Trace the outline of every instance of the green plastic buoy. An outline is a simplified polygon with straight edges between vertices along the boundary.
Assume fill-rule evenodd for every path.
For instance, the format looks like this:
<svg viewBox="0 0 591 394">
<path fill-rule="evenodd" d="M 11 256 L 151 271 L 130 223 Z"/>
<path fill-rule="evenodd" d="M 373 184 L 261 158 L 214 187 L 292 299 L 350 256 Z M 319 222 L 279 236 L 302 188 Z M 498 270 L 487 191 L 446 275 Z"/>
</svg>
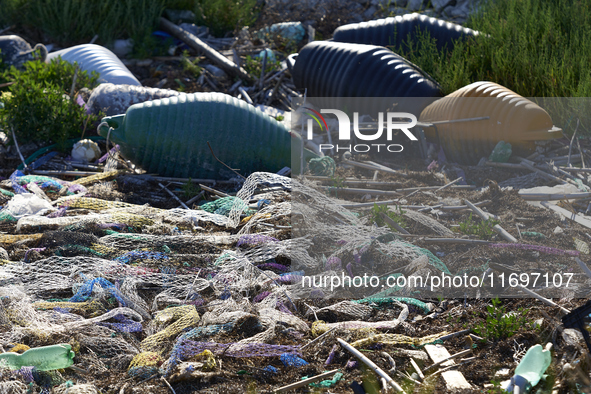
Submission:
<svg viewBox="0 0 591 394">
<path fill-rule="evenodd" d="M 219 93 L 195 93 L 156 100 L 132 105 L 125 114 L 104 118 L 98 130 L 100 135 L 107 138 L 111 144 L 120 144 L 122 155 L 149 173 L 169 177 L 218 179 L 235 177 L 234 173 L 220 162 L 221 161 L 244 176 L 257 171 L 277 172 L 284 167 L 291 167 L 293 172 L 299 172 L 299 168 L 292 167 L 292 157 L 300 157 L 302 141 L 298 134 L 292 133 L 282 124 L 264 114 L 253 106 L 228 95 Z M 317 156 L 305 149 L 305 161 Z"/>
</svg>

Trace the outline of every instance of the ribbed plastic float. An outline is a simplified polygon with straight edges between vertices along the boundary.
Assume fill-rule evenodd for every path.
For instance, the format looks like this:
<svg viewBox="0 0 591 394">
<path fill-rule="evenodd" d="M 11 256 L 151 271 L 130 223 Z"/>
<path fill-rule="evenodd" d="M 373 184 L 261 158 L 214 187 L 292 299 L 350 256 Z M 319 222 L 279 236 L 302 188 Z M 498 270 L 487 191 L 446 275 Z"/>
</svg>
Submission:
<svg viewBox="0 0 591 394">
<path fill-rule="evenodd" d="M 339 42 L 344 42 L 385 46 L 399 48 L 403 42 L 409 40 L 416 43 L 416 37 L 419 32 L 428 32 L 436 41 L 438 49 L 445 47 L 450 51 L 453 47 L 454 40 L 478 36 L 479 32 L 462 26 L 439 19 L 416 13 L 370 21 L 345 25 L 339 27 L 335 30 L 333 40 Z"/>
<path fill-rule="evenodd" d="M 477 164 L 482 157 L 488 157 L 498 142 L 503 141 L 510 143 L 514 154 L 523 155 L 532 152 L 535 147 L 535 142 L 562 137 L 561 129 L 553 126 L 552 119 L 545 110 L 533 102 L 498 84 L 490 82 L 476 82 L 462 88 L 441 99 L 437 100 L 422 111 L 419 121 L 427 123 L 484 117 L 490 117 L 486 120 L 445 123 L 424 129 L 427 141 L 441 144 L 448 160 L 462 164 Z"/>
<path fill-rule="evenodd" d="M 335 98 L 331 101 L 326 101 L 321 104 L 326 108 L 339 108 L 338 98 L 361 97 L 385 97 L 389 98 L 418 97 L 442 97 L 439 86 L 425 73 L 402 57 L 383 47 L 368 45 L 332 42 L 326 41 L 316 41 L 307 45 L 299 52 L 292 70 L 292 75 L 295 86 L 300 89 L 307 88 L 307 97 L 316 97 Z"/>
<path fill-rule="evenodd" d="M 47 56 L 47 62 L 60 56 L 64 60 L 72 63 L 76 62 L 80 65 L 81 69 L 89 72 L 94 71 L 100 74 L 99 82 L 106 82 L 116 84 L 124 84 L 140 86 L 142 85 L 113 52 L 99 45 L 91 44 L 85 44 L 49 53 Z"/>
<path fill-rule="evenodd" d="M 207 144 L 209 141 L 216 156 L 226 164 L 244 175 L 257 171 L 277 172 L 284 167 L 291 167 L 292 144 L 295 156 L 301 144 L 299 137 L 290 133 L 285 126 L 245 102 L 222 93 L 193 93 L 131 105 L 125 114 L 104 118 L 99 128 L 99 134 L 108 138 L 111 143 L 120 145 L 122 154 L 135 164 L 140 166 L 149 173 L 172 177 L 221 179 L 236 176 L 214 158 Z M 316 156 L 306 150 L 306 159 Z"/>
</svg>

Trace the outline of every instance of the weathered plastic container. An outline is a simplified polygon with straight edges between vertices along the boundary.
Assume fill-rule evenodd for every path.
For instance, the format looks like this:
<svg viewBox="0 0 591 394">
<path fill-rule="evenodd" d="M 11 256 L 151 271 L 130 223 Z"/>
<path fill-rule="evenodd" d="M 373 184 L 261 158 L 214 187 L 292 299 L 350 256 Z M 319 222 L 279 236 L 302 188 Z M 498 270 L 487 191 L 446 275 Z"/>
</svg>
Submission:
<svg viewBox="0 0 591 394">
<path fill-rule="evenodd" d="M 91 94 L 87 103 L 92 113 L 97 114 L 101 111 L 108 116 L 124 114 L 131 105 L 153 100 L 185 94 L 174 90 L 151 88 L 132 85 L 120 85 L 108 83 L 103 83 L 94 89 Z"/>
<path fill-rule="evenodd" d="M 5 66 L 14 66 L 18 68 L 23 68 L 24 63 L 35 59 L 34 51 L 39 49 L 39 57 L 41 61 L 45 61 L 47 54 L 47 50 L 44 45 L 38 44 L 33 48 L 23 39 L 21 37 L 14 35 L 8 35 L 4 36 L 0 36 L 0 58 Z"/>
<path fill-rule="evenodd" d="M 425 72 L 402 57 L 383 47 L 368 45 L 321 41 L 316 41 L 307 45 L 299 52 L 292 70 L 292 75 L 295 86 L 300 89 L 307 89 L 307 97 L 315 97 L 336 98 L 319 104 L 325 108 L 339 108 L 338 98 L 359 97 L 385 97 L 389 98 L 422 97 L 442 97 L 439 86 Z"/>
<path fill-rule="evenodd" d="M 477 164 L 482 157 L 488 157 L 500 140 L 511 144 L 513 152 L 518 155 L 525 155 L 532 152 L 535 147 L 535 142 L 562 137 L 561 129 L 553 126 L 552 119 L 545 110 L 533 102 L 498 84 L 490 82 L 476 82 L 462 88 L 441 99 L 437 100 L 422 111 L 419 121 L 428 123 L 435 122 L 486 117 L 490 118 L 485 120 L 442 123 L 424 129 L 427 140 L 442 145 L 448 160 L 462 164 Z"/>
<path fill-rule="evenodd" d="M 121 145 L 121 154 L 150 173 L 163 176 L 220 179 L 236 176 L 214 158 L 207 144 L 209 141 L 216 156 L 227 165 L 244 175 L 257 171 L 277 172 L 284 167 L 291 167 L 292 136 L 285 126 L 245 102 L 221 93 L 193 93 L 132 105 L 125 114 L 104 118 L 99 128 L 100 135 L 107 137 L 109 130 L 107 124 L 114 128 L 109 135 L 110 143 Z M 296 151 L 301 145 L 301 138 L 292 143 Z"/>
<path fill-rule="evenodd" d="M 116 84 L 123 84 L 140 86 L 142 85 L 113 52 L 99 45 L 91 44 L 85 44 L 49 53 L 46 61 L 48 62 L 60 56 L 64 60 L 72 63 L 76 62 L 80 65 L 81 69 L 89 72 L 94 71 L 100 74 L 99 82 L 106 82 Z"/>
<path fill-rule="evenodd" d="M 435 39 L 438 49 L 446 48 L 451 51 L 455 40 L 478 36 L 479 32 L 462 26 L 439 19 L 416 13 L 341 26 L 334 31 L 333 41 L 385 46 L 398 48 L 409 39 L 415 43 L 417 34 L 427 32 Z"/>
<path fill-rule="evenodd" d="M 71 345 L 67 344 L 59 344 L 29 349 L 22 354 L 10 352 L 0 354 L 0 363 L 5 363 L 7 367 L 13 370 L 17 370 L 26 366 L 33 366 L 40 371 L 46 371 L 66 368 L 72 365 L 75 354 L 71 349 Z"/>
</svg>

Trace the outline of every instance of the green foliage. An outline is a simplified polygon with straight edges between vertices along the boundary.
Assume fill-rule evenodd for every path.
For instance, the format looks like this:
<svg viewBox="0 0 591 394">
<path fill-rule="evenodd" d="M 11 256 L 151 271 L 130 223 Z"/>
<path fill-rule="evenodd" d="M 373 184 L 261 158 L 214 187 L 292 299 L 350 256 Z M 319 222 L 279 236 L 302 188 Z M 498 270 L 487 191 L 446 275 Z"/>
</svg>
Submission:
<svg viewBox="0 0 591 394">
<path fill-rule="evenodd" d="M 196 12 L 197 19 L 197 23 L 209 27 L 212 33 L 216 36 L 224 36 L 226 33 L 231 32 L 243 26 L 250 26 L 257 18 L 261 7 L 256 0 L 198 0 L 199 2 Z"/>
<path fill-rule="evenodd" d="M 191 11 L 195 10 L 198 5 L 198 1 L 196 0 L 165 0 L 165 8 L 179 10 L 191 10 Z"/>
<path fill-rule="evenodd" d="M 199 186 L 192 182 L 191 177 L 187 182 L 182 185 L 183 195 L 185 199 L 189 199 L 195 196 L 201 192 L 201 188 Z"/>
<path fill-rule="evenodd" d="M 9 88 L 8 94 L 3 94 L 2 99 L 5 105 L 4 110 L 0 111 L 0 128 L 9 131 L 14 130 L 20 144 L 35 141 L 46 143 L 50 142 L 57 143 L 64 149 L 66 139 L 80 136 L 87 124 L 90 124 L 99 117 L 86 115 L 84 108 L 79 105 L 69 96 L 71 89 L 76 66 L 66 62 L 54 61 L 48 64 L 37 61 L 26 63 L 24 72 L 12 67 L 0 74 L 0 81 L 15 82 Z M 93 88 L 97 85 L 98 75 L 94 73 L 90 76 L 84 71 L 78 69 L 74 93 L 83 87 Z"/>
<path fill-rule="evenodd" d="M 184 71 L 188 71 L 189 72 L 196 78 L 197 78 L 201 75 L 202 69 L 198 64 L 199 60 L 198 57 L 196 60 L 192 61 L 189 59 L 189 55 L 188 51 L 184 51 L 181 56 L 181 64 Z"/>
<path fill-rule="evenodd" d="M 387 205 L 379 205 L 374 203 L 373 207 L 369 213 L 370 221 L 380 227 L 386 225 L 391 229 L 394 230 L 392 226 L 388 225 L 383 219 L 382 214 L 384 214 L 393 220 L 402 227 L 406 227 L 406 222 L 404 216 L 405 210 L 404 212 L 400 206 L 396 206 L 396 211 L 391 210 Z"/>
<path fill-rule="evenodd" d="M 107 44 L 118 38 L 132 38 L 137 45 L 142 46 L 144 42 L 158 25 L 158 18 L 164 10 L 164 0 L 23 0 L 19 0 L 19 13 L 13 15 L 9 23 L 21 25 L 34 31 L 41 32 L 49 36 L 53 42 L 66 46 L 88 42 L 98 33 L 98 43 Z M 11 3 L 16 0 L 3 0 Z"/>
<path fill-rule="evenodd" d="M 522 328 L 529 328 L 530 324 L 525 317 L 527 310 L 520 308 L 515 312 L 508 314 L 501 301 L 497 298 L 491 300 L 492 304 L 487 306 L 487 310 L 486 321 L 480 323 L 475 326 L 474 331 L 477 335 L 482 336 L 483 338 L 492 340 L 505 339 L 510 337 L 517 333 Z"/>
<path fill-rule="evenodd" d="M 263 59 L 259 57 L 253 57 L 249 55 L 246 59 L 244 67 L 247 72 L 251 75 L 256 76 L 257 78 L 261 75 Z M 280 60 L 273 61 L 269 58 L 267 58 L 265 69 L 265 73 L 278 70 L 280 67 Z"/>
<path fill-rule="evenodd" d="M 526 97 L 591 97 L 591 0 L 555 0 L 551 1 L 537 0 L 497 0 L 488 2 L 468 20 L 467 26 L 483 33 L 475 39 L 457 43 L 452 51 L 437 51 L 432 40 L 424 37 L 416 43 L 408 43 L 394 50 L 419 66 L 441 84 L 446 95 L 475 81 L 494 81 Z"/>
<path fill-rule="evenodd" d="M 494 386 L 492 388 L 488 389 L 487 393 L 492 394 L 509 394 L 509 392 L 508 392 L 502 388 L 501 381 L 499 380 L 491 380 L 491 384 Z"/>
<path fill-rule="evenodd" d="M 495 233 L 493 229 L 494 226 L 500 223 L 499 221 L 491 218 L 484 221 L 476 222 L 473 220 L 472 213 L 470 213 L 468 218 L 462 222 L 459 223 L 459 227 L 455 227 L 454 229 L 459 232 L 466 235 L 474 235 L 481 239 L 486 240 L 490 239 Z"/>
<path fill-rule="evenodd" d="M 330 178 L 332 182 L 332 186 L 336 188 L 345 188 L 347 187 L 346 182 L 346 178 L 342 176 L 336 175 L 335 176 L 331 176 Z"/>
</svg>

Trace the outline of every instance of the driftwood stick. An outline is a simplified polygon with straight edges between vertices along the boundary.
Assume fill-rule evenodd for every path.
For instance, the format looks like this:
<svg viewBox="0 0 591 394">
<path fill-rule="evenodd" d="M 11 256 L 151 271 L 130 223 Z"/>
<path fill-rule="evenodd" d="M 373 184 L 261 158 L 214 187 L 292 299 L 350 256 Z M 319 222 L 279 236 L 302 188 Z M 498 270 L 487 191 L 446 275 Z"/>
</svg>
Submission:
<svg viewBox="0 0 591 394">
<path fill-rule="evenodd" d="M 158 183 L 159 186 L 176 201 L 184 208 L 188 210 L 189 209 L 191 209 L 171 191 L 161 183 Z"/>
<path fill-rule="evenodd" d="M 443 190 L 449 187 L 462 180 L 464 178 L 460 177 L 448 183 L 449 184 L 444 185 L 434 191 L 437 192 Z"/>
<path fill-rule="evenodd" d="M 396 383 L 393 379 L 374 363 L 368 358 L 359 351 L 352 346 L 341 338 L 336 338 L 341 345 L 341 346 L 347 350 L 361 361 L 371 369 L 379 376 L 387 381 L 396 391 L 404 393 L 404 391 L 401 386 Z"/>
<path fill-rule="evenodd" d="M 506 240 L 513 243 L 517 243 L 517 239 L 515 238 L 505 230 L 498 224 L 493 227 L 493 230 L 503 237 Z M 471 210 L 475 213 L 483 220 L 488 220 L 491 215 L 486 213 L 471 203 L 467 200 L 463 201 L 469 206 Z"/>
<path fill-rule="evenodd" d="M 248 81 L 253 79 L 245 70 L 232 62 L 209 45 L 197 37 L 164 18 L 160 16 L 160 24 L 163 29 L 182 41 L 195 50 L 203 52 L 211 61 L 221 68 L 232 74 Z"/>
<path fill-rule="evenodd" d="M 299 388 L 307 386 L 308 384 L 316 382 L 332 376 L 336 374 L 340 370 L 336 369 L 335 370 L 329 371 L 304 380 L 299 381 L 282 387 L 274 390 L 274 393 L 282 393 Z"/>
</svg>

